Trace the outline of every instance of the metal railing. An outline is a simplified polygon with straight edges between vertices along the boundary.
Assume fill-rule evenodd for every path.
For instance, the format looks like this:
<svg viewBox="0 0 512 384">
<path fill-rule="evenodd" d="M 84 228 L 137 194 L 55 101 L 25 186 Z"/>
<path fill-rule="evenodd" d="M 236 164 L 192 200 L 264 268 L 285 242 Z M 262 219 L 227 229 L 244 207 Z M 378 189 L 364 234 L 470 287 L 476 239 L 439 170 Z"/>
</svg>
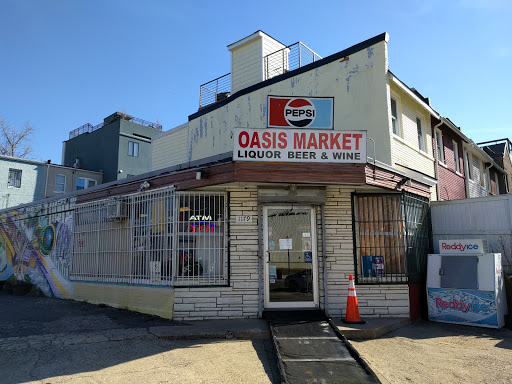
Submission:
<svg viewBox="0 0 512 384">
<path fill-rule="evenodd" d="M 225 193 L 200 192 L 176 192 L 171 189 L 164 189 L 79 205 L 75 208 L 73 242 L 70 276 L 71 280 L 167 286 L 225 285 L 227 281 L 227 201 Z"/>
<path fill-rule="evenodd" d="M 95 126 L 94 126 L 89 123 L 87 123 L 69 132 L 69 139 L 71 139 L 80 135 L 87 132 L 92 132 L 103 127 L 104 123 L 101 123 Z"/>
<path fill-rule="evenodd" d="M 218 78 L 204 84 L 200 86 L 200 98 L 199 107 L 200 109 L 206 106 L 225 99 L 230 96 L 231 84 L 231 74 L 229 73 Z"/>
<path fill-rule="evenodd" d="M 323 58 L 317 54 L 307 46 L 301 42 L 296 43 L 268 55 L 264 57 L 265 73 L 265 80 L 267 80 L 274 77 L 299 68 L 319 60 Z"/>
<path fill-rule="evenodd" d="M 323 58 L 301 42 L 298 42 L 264 57 L 264 71 L 266 80 L 322 59 Z M 203 108 L 214 103 L 225 99 L 230 96 L 231 88 L 231 72 L 225 75 L 204 84 L 200 85 L 200 92 L 199 109 Z"/>
<path fill-rule="evenodd" d="M 102 123 L 94 126 L 92 124 L 88 123 L 85 124 L 69 132 L 69 140 L 80 135 L 88 132 L 92 132 L 101 128 L 105 125 L 103 121 Z M 144 120 L 139 118 L 133 117 L 127 115 L 123 115 L 128 117 L 119 118 L 121 119 L 135 123 L 144 126 L 153 128 L 162 131 L 162 125 Z"/>
</svg>

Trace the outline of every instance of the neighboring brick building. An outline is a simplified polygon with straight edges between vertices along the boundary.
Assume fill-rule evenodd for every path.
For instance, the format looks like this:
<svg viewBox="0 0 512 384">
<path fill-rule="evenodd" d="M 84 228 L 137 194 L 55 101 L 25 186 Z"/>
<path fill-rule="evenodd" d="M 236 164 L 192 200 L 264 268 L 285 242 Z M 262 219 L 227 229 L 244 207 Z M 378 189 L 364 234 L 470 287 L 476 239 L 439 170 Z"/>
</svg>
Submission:
<svg viewBox="0 0 512 384">
<path fill-rule="evenodd" d="M 450 120 L 441 117 L 440 119 L 433 118 L 431 124 L 433 133 L 432 138 L 434 153 L 436 172 L 438 181 L 437 190 L 437 200 L 450 200 L 466 198 L 463 153 L 463 143 L 467 142 L 467 138 L 462 133 Z"/>
</svg>

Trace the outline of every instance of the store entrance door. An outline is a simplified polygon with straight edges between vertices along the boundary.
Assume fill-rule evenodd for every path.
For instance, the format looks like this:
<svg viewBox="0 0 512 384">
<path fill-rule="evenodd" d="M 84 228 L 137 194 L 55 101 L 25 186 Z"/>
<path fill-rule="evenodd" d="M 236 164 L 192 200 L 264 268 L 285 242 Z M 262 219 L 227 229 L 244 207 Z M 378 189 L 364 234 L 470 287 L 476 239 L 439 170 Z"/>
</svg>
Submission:
<svg viewBox="0 0 512 384">
<path fill-rule="evenodd" d="M 264 206 L 264 232 L 265 308 L 313 308 L 318 307 L 318 287 L 316 241 L 314 208 L 294 205 L 287 206 Z"/>
</svg>

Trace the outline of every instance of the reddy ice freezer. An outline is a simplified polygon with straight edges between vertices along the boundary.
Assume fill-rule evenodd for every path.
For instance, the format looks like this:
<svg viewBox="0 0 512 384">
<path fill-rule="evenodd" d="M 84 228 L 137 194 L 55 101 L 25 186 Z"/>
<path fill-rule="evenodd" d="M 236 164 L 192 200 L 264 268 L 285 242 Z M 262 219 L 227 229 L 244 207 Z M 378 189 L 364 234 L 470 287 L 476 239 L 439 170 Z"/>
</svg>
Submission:
<svg viewBox="0 0 512 384">
<path fill-rule="evenodd" d="M 481 240 L 465 240 L 439 240 L 439 254 L 429 254 L 427 270 L 427 288 L 429 319 L 435 321 L 498 328 L 503 326 L 507 309 L 500 253 L 484 253 L 486 244 Z"/>
</svg>

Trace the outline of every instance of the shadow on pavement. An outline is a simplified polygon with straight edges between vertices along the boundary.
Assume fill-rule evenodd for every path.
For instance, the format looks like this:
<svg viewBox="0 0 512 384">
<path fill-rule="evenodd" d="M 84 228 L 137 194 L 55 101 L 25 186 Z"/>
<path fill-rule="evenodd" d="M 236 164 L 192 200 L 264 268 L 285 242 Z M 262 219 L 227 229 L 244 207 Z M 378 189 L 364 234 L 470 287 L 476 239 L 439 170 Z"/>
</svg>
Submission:
<svg viewBox="0 0 512 384">
<path fill-rule="evenodd" d="M 73 301 L 42 297 L 19 297 L 0 292 L 0 374 L 2 383 L 16 383 L 42 380 L 53 384 L 61 382 L 164 382 L 259 382 L 280 383 L 279 375 L 272 343 L 268 340 L 171 340 L 159 339 L 149 331 L 149 327 L 168 326 L 183 326 L 178 322 L 134 312 Z M 241 381 L 229 381 L 239 377 Z"/>
</svg>

